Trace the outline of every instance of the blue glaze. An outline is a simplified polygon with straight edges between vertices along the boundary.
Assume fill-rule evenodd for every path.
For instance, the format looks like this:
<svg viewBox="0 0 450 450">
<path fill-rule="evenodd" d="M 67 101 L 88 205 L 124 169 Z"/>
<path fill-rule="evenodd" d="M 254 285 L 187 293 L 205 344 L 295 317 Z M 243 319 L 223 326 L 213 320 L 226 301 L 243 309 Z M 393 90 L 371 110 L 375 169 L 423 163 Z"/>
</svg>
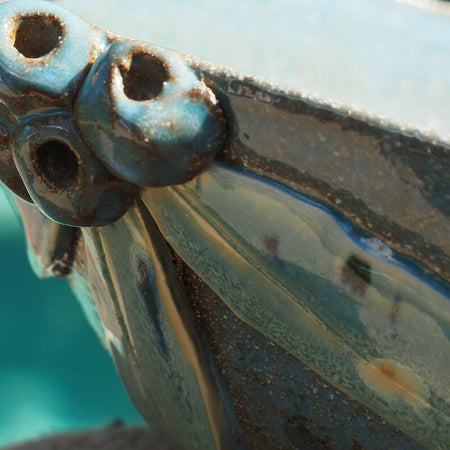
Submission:
<svg viewBox="0 0 450 450">
<path fill-rule="evenodd" d="M 90 72 L 77 99 L 76 116 L 81 129 L 104 164 L 115 175 L 128 181 L 141 185 L 162 186 L 181 183 L 195 176 L 210 160 L 221 147 L 224 131 L 218 104 L 211 90 L 200 81 L 181 56 L 174 52 L 134 41 L 120 40 L 112 45 L 108 51 L 97 60 Z M 124 76 L 132 70 L 133 58 L 137 55 L 150 55 L 162 73 L 161 79 L 154 81 L 161 86 L 154 86 L 157 96 L 136 100 L 126 95 Z M 135 70 L 146 71 L 144 65 Z"/>
<path fill-rule="evenodd" d="M 21 109 L 29 110 L 32 106 L 42 104 L 46 106 L 64 103 L 68 105 L 72 102 L 86 73 L 87 69 L 101 52 L 107 47 L 108 41 L 104 34 L 70 11 L 52 2 L 29 0 L 4 2 L 0 6 L 0 95 Z M 53 18 L 60 24 L 63 33 L 59 40 L 56 48 L 39 58 L 26 57 L 17 50 L 14 45 L 14 38 L 21 19 L 27 16 L 45 16 Z"/>
<path fill-rule="evenodd" d="M 54 106 L 71 106 L 89 67 L 96 58 L 108 45 L 108 41 L 104 34 L 70 11 L 52 2 L 23 0 L 0 3 L 0 124 L 1 128 L 0 179 L 12 192 L 27 202 L 33 202 L 24 185 L 14 164 L 10 144 L 10 139 L 18 120 L 24 115 L 38 108 Z M 38 58 L 24 56 L 15 45 L 15 38 L 23 20 L 29 18 L 48 18 L 50 24 L 55 23 L 62 33 L 53 50 Z M 29 42 L 39 41 L 40 37 L 33 34 L 35 29 L 29 32 Z"/>
<path fill-rule="evenodd" d="M 113 224 L 100 228 L 87 228 L 82 230 L 85 264 L 81 273 L 76 267 L 70 279 L 76 293 L 83 302 L 90 301 L 100 314 L 103 331 L 99 336 L 106 336 L 106 346 L 112 355 L 122 377 L 127 381 L 126 386 L 132 400 L 150 424 L 162 424 L 177 443 L 181 442 L 185 448 L 241 448 L 233 444 L 239 429 L 230 406 L 228 396 L 223 390 L 217 373 L 195 324 L 194 317 L 182 290 L 177 281 L 170 251 L 145 207 L 138 200 L 125 216 Z"/>
<path fill-rule="evenodd" d="M 178 286 L 172 257 L 158 229 L 186 264 L 212 288 L 238 317 L 279 345 L 335 385 L 418 440 L 439 446 L 449 438 L 448 362 L 450 320 L 446 286 L 439 290 L 422 275 L 408 269 L 381 240 L 363 233 L 325 208 L 269 181 L 214 166 L 189 184 L 167 189 L 152 187 L 182 184 L 196 176 L 220 149 L 223 139 L 222 113 L 214 96 L 191 68 L 207 77 L 222 100 L 228 119 L 230 150 L 240 149 L 238 135 L 264 150 L 266 161 L 252 160 L 252 152 L 236 153 L 228 162 L 263 171 L 268 177 L 281 158 L 308 174 L 308 167 L 318 167 L 320 159 L 308 158 L 297 143 L 304 135 L 323 137 L 316 126 L 303 133 L 304 118 L 277 129 L 278 117 L 292 118 L 295 108 L 282 110 L 282 93 L 269 94 L 232 81 L 220 70 L 217 79 L 191 60 L 192 67 L 174 52 L 135 42 L 116 40 L 111 47 L 95 47 L 83 75 L 101 51 L 106 50 L 91 69 L 84 84 L 76 66 L 74 85 L 81 92 L 61 86 L 53 93 L 53 73 L 44 70 L 62 51 L 68 28 L 50 11 L 42 15 L 60 24 L 62 32 L 55 48 L 39 57 L 26 57 L 24 82 L 5 72 L 5 83 L 0 90 L 6 134 L 2 178 L 19 173 L 37 206 L 53 220 L 72 226 L 97 227 L 117 220 L 127 210 L 137 189 L 113 177 L 153 188 L 140 190 L 146 206 L 138 199 L 123 220 L 106 228 L 83 231 L 76 259 L 87 263 L 74 269 L 74 286 L 85 300 L 93 297 L 96 309 L 90 311 L 95 325 L 113 323 L 114 329 L 104 328 L 104 338 L 137 403 L 151 420 L 154 414 L 175 427 L 175 432 L 197 448 L 230 440 L 227 413 L 221 418 L 220 386 L 214 383 L 214 370 L 202 356 L 203 351 Z M 51 140 L 69 147 L 68 165 L 54 166 L 55 151 L 43 166 L 37 151 Z M 362 153 L 344 171 L 366 173 L 374 163 Z M 310 152 L 329 161 L 330 143 L 341 135 L 343 128 L 335 125 L 328 144 Z M 16 28 L 28 13 L 4 26 L 11 50 Z M 137 243 L 145 257 L 140 259 L 131 251 Z M 379 139 L 365 141 L 371 150 Z M 50 106 L 76 109 L 41 110 Z M 259 103 L 242 105 L 255 96 Z M 84 278 L 90 281 L 80 288 L 77 282 Z M 153 399 L 160 411 L 153 412 Z M 324 166 L 322 172 L 335 176 Z M 63 175 L 71 165 L 77 168 Z"/>
<path fill-rule="evenodd" d="M 156 221 L 163 235 L 181 257 L 226 303 L 241 319 L 308 365 L 330 382 L 357 399 L 420 442 L 432 442 L 438 447 L 449 440 L 450 420 L 450 392 L 448 383 L 450 342 L 447 331 L 450 323 L 449 287 L 443 284 L 437 286 L 433 279 L 396 259 L 396 255 L 380 240 L 357 231 L 356 227 L 336 216 L 330 209 L 286 188 L 281 188 L 260 177 L 226 169 L 213 164 L 195 180 L 182 186 L 143 191 L 143 200 Z"/>
<path fill-rule="evenodd" d="M 34 202 L 45 215 L 57 222 L 67 225 L 80 227 L 87 226 L 101 226 L 116 220 L 126 212 L 135 195 L 135 189 L 127 183 L 111 177 L 101 163 L 84 142 L 71 112 L 66 110 L 50 110 L 42 113 L 25 117 L 16 128 L 12 141 L 15 163 Z M 41 168 L 39 151 L 49 145 L 50 156 L 43 155 L 45 165 Z M 60 158 L 57 152 L 65 152 Z"/>
<path fill-rule="evenodd" d="M 398 251 L 390 247 L 382 241 L 376 238 L 371 234 L 358 227 L 337 209 L 314 198 L 306 194 L 290 189 L 285 185 L 264 176 L 245 171 L 245 176 L 250 180 L 256 182 L 261 181 L 268 184 L 303 203 L 319 210 L 326 214 L 331 216 L 336 223 L 354 244 L 375 258 L 382 259 L 399 268 L 408 272 L 410 276 L 418 278 L 425 283 L 429 285 L 443 296 L 450 300 L 450 285 L 437 277 L 433 276 L 422 267 L 418 265 Z M 235 171 L 244 175 L 241 170 L 236 168 Z"/>
<path fill-rule="evenodd" d="M 105 35 L 70 12 L 52 3 L 26 0 L 3 3 L 0 7 L 0 114 L 1 134 L 0 177 L 6 186 L 27 202 L 35 202 L 42 212 L 59 223 L 74 226 L 101 226 L 116 220 L 125 212 L 133 198 L 136 188 L 116 179 L 111 173 L 124 180 L 143 185 L 172 185 L 189 180 L 205 167 L 222 145 L 224 129 L 219 106 L 211 90 L 200 81 L 181 56 L 173 52 L 130 41 L 117 41 L 97 61 L 85 81 L 90 66 L 110 43 Z M 36 147 L 52 139 L 67 143 L 78 159 L 79 173 L 69 186 L 51 186 L 36 166 L 32 154 Z M 71 111 L 62 112 L 61 123 L 56 124 L 58 112 L 42 112 L 42 108 L 63 107 L 72 109 L 74 105 L 83 136 L 77 131 Z M 140 55 L 150 56 L 158 67 L 155 73 L 146 71 L 149 66 L 135 64 Z M 141 93 L 133 94 L 133 89 L 147 89 L 159 83 L 152 98 L 141 98 Z M 86 137 L 105 167 L 99 162 L 85 143 Z"/>
</svg>

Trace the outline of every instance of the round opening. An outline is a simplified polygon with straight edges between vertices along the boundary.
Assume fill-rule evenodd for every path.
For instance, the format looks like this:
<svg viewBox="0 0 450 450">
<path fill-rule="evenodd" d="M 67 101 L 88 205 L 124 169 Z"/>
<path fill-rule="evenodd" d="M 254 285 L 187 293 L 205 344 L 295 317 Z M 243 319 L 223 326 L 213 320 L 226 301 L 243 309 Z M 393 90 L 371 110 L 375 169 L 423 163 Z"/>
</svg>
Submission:
<svg viewBox="0 0 450 450">
<path fill-rule="evenodd" d="M 162 90 L 164 82 L 168 80 L 168 72 L 164 63 L 159 59 L 154 56 L 147 53 L 138 53 L 133 55 L 129 70 L 122 68 L 121 73 L 125 95 L 130 99 L 138 101 L 148 100 L 157 97 Z"/>
<path fill-rule="evenodd" d="M 36 149 L 34 161 L 38 172 L 47 185 L 54 187 L 60 187 L 65 188 L 71 186 L 76 180 L 78 176 L 78 161 L 76 156 L 69 146 L 61 141 L 52 140 L 42 144 Z"/>
<path fill-rule="evenodd" d="M 17 27 L 15 31 L 14 46 L 22 55 L 28 58 L 39 58 L 45 56 L 58 46 L 64 34 L 64 29 L 59 19 L 54 16 L 48 15 L 32 15 L 28 16 L 23 16 L 17 19 Z"/>
</svg>

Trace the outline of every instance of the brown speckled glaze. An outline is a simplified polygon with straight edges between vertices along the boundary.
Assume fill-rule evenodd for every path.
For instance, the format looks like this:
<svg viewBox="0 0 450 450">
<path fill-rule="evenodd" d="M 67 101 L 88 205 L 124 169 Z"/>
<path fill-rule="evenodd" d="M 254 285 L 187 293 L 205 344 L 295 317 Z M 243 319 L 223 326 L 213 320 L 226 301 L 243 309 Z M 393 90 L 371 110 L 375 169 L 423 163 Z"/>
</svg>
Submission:
<svg viewBox="0 0 450 450">
<path fill-rule="evenodd" d="M 423 448 L 380 417 L 333 386 L 297 359 L 256 331 L 236 316 L 223 302 L 177 255 L 177 275 L 185 290 L 199 326 L 209 347 L 234 404 L 243 432 L 245 448 L 252 449 L 263 448 L 268 450 L 295 449 L 371 449 L 375 448 L 416 449 Z"/>
</svg>

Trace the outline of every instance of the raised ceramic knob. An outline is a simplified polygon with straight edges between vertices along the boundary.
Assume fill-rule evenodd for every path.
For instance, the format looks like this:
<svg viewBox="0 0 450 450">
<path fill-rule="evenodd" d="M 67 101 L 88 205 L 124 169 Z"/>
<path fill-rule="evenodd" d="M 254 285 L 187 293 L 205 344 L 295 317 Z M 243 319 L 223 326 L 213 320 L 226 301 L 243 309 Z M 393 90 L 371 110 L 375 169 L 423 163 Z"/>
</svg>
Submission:
<svg viewBox="0 0 450 450">
<path fill-rule="evenodd" d="M 10 145 L 10 138 L 17 123 L 23 115 L 37 108 L 71 106 L 84 78 L 93 62 L 109 43 L 104 34 L 71 12 L 49 1 L 14 0 L 0 4 L 0 181 L 15 194 L 25 201 L 32 201 L 15 166 Z"/>
<path fill-rule="evenodd" d="M 183 183 L 197 175 L 222 147 L 224 136 L 224 123 L 218 102 L 211 90 L 202 82 L 179 54 L 139 42 L 126 40 L 116 42 L 94 64 L 77 98 L 76 115 L 80 128 L 105 166 L 115 175 L 132 183 L 149 186 L 163 186 Z"/>
<path fill-rule="evenodd" d="M 85 143 L 77 127 L 73 114 L 66 110 L 53 110 L 24 118 L 15 131 L 11 142 L 16 166 L 33 201 L 44 214 L 55 221 L 66 225 L 82 227 L 101 226 L 114 222 L 124 214 L 134 199 L 137 188 L 109 174 L 106 169 Z"/>
<path fill-rule="evenodd" d="M 91 64 L 109 43 L 104 34 L 70 11 L 50 1 L 28 0 L 14 0 L 0 4 L 0 97 L 7 100 L 9 107 L 14 107 L 19 111 L 29 111 L 38 106 L 70 106 Z"/>
</svg>

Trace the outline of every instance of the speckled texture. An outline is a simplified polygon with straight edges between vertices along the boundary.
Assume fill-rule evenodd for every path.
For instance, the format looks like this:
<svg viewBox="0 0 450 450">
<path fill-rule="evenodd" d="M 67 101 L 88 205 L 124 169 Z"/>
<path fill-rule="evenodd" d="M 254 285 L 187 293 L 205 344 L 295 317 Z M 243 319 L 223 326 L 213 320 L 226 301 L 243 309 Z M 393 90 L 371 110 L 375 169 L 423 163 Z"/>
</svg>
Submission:
<svg viewBox="0 0 450 450">
<path fill-rule="evenodd" d="M 353 109 L 290 91 L 284 91 L 271 84 L 229 73 L 224 77 L 222 72 L 212 67 L 201 66 L 203 75 L 211 81 L 214 91 L 221 102 L 227 122 L 229 145 L 218 157 L 232 166 L 239 166 L 277 181 L 328 203 L 369 233 L 374 233 L 394 248 L 409 256 L 436 276 L 450 280 L 450 241 L 446 238 L 450 233 L 449 211 L 450 199 L 450 148 L 447 140 L 432 135 L 428 136 L 415 129 L 396 128 L 402 124 L 374 117 Z"/>
<path fill-rule="evenodd" d="M 438 286 L 421 272 L 416 270 L 385 244 L 346 222 L 326 206 L 247 172 L 232 171 L 217 164 L 212 166 L 194 181 L 181 187 L 172 187 L 144 193 L 142 197 L 164 236 L 181 257 L 221 298 L 234 313 L 252 327 L 306 364 L 344 392 L 363 403 L 421 443 L 431 442 L 442 449 L 448 441 L 448 358 L 448 292 L 443 284 Z"/>
<path fill-rule="evenodd" d="M 320 448 L 337 449 L 420 449 L 421 447 L 371 411 L 335 388 L 302 363 L 237 318 L 204 282 L 181 261 L 178 257 L 178 276 L 186 291 L 198 323 L 204 334 L 235 405 L 236 412 L 244 433 L 244 444 L 247 449 L 316 449 Z"/>
<path fill-rule="evenodd" d="M 77 127 L 73 114 L 67 110 L 50 110 L 34 115 L 29 115 L 17 125 L 12 141 L 12 145 L 15 164 L 30 195 L 36 205 L 43 213 L 54 221 L 69 226 L 101 226 L 115 221 L 125 213 L 133 201 L 137 191 L 136 187 L 109 174 L 86 143 Z"/>
<path fill-rule="evenodd" d="M 160 48 L 108 35 L 107 51 L 89 68 L 103 47 L 86 39 L 91 52 L 80 73 L 66 65 L 62 84 L 52 84 L 72 36 L 43 1 L 44 20 L 31 19 L 51 28 L 43 40 L 49 56 L 39 54 L 27 33 L 15 43 L 7 48 L 14 64 L 1 66 L 9 76 L 0 91 L 2 126 L 2 158 L 8 185 L 21 188 L 10 181 L 9 137 L 24 130 L 11 125 L 38 106 L 75 108 L 75 119 L 83 134 L 75 145 L 87 150 L 71 152 L 61 165 L 52 165 L 58 151 L 43 154 L 45 162 L 33 173 L 33 154 L 48 142 L 37 142 L 39 148 L 25 149 L 27 159 L 21 159 L 25 139 L 13 139 L 15 162 L 36 205 L 54 220 L 78 226 L 107 225 L 121 215 L 115 213 L 103 223 L 89 220 L 95 214 L 83 185 L 75 186 L 81 172 L 101 174 L 102 187 L 112 175 L 142 186 L 164 186 L 182 183 L 198 174 L 221 147 L 223 124 L 218 112 L 223 111 L 227 129 L 227 145 L 215 162 L 187 186 L 159 189 L 142 188 L 128 215 L 111 225 L 81 232 L 93 266 L 89 270 L 75 264 L 73 278 L 83 279 L 76 289 L 97 305 L 101 324 L 125 384 L 150 422 L 157 408 L 178 438 L 195 448 L 202 442 L 237 442 L 239 434 L 213 424 L 222 409 L 225 425 L 233 415 L 207 353 L 196 337 L 189 348 L 187 336 L 197 336 L 196 322 L 204 332 L 235 405 L 249 448 L 314 448 L 415 447 L 405 437 L 322 380 L 321 375 L 423 443 L 447 443 L 448 412 L 445 358 L 438 356 L 448 342 L 447 299 L 422 298 L 436 320 L 417 320 L 423 327 L 408 319 L 408 301 L 397 291 L 382 294 L 382 301 L 372 301 L 377 282 L 377 265 L 362 257 L 360 249 L 350 252 L 333 245 L 349 237 L 331 233 L 345 227 L 341 221 L 330 224 L 330 217 L 302 209 L 298 216 L 310 221 L 305 227 L 284 209 L 298 210 L 303 192 L 343 215 L 354 235 L 366 232 L 377 249 L 409 258 L 441 281 L 449 279 L 448 215 L 449 141 L 392 122 L 253 79 Z M 199 321 L 192 320 L 173 273 L 173 263 L 166 253 L 164 238 L 195 272 L 179 265 L 179 275 Z M 58 215 L 59 200 L 72 202 L 79 194 L 90 215 L 83 211 L 74 223 Z M 55 211 L 44 205 L 36 195 L 35 177 L 45 191 L 57 190 Z M 333 277 L 314 276 L 293 270 L 289 251 L 295 252 L 295 262 L 310 262 L 316 273 L 332 273 Z M 323 245 L 295 246 L 307 233 L 324 229 Z M 3 28 L 7 41 L 13 34 L 22 35 L 14 26 L 29 19 L 27 13 Z M 291 191 L 292 197 L 273 201 L 275 186 Z M 222 184 L 219 191 L 206 182 L 215 169 Z M 91 165 L 91 148 L 110 173 Z M 37 252 L 48 252 L 47 266 L 51 268 L 54 243 Z M 16 62 L 29 78 L 14 78 Z M 390 266 L 380 272 L 387 278 L 395 278 L 395 270 Z M 221 301 L 198 279 L 199 275 L 221 296 Z M 177 83 L 187 87 L 188 101 L 177 89 Z M 233 189 L 238 171 L 243 190 Z M 341 288 L 351 290 L 356 300 L 349 306 L 349 296 Z M 171 294 L 156 301 L 152 291 Z M 254 173 L 267 185 L 254 185 Z M 73 85 L 65 85 L 66 76 L 75 76 Z M 213 387 L 213 396 L 204 395 L 206 386 Z M 24 7 L 34 2 L 8 2 Z M 406 322 L 409 327 L 404 334 L 399 326 Z M 167 312 L 161 316 L 158 311 L 164 303 Z M 131 252 L 137 244 L 141 258 Z M 196 197 L 205 195 L 209 200 L 202 203 Z M 194 364 L 185 358 L 195 353 Z M 203 101 L 213 109 L 205 112 Z"/>
<path fill-rule="evenodd" d="M 98 30 L 73 13 L 52 2 L 23 0 L 16 2 L 3 2 L 0 6 L 0 141 L 0 178 L 9 189 L 24 200 L 32 202 L 13 162 L 10 140 L 17 120 L 32 110 L 50 107 L 69 107 L 73 101 L 76 93 L 91 64 L 108 43 L 105 36 Z M 56 36 L 55 48 L 47 47 L 42 51 L 51 50 L 38 58 L 27 58 L 16 49 L 12 38 L 16 35 L 23 22 L 22 17 L 30 17 L 38 11 L 45 11 L 48 23 L 58 24 L 60 36 Z M 38 37 L 42 37 L 42 27 L 40 36 L 33 35 L 40 29 L 34 25 L 23 28 L 23 35 L 32 35 L 26 39 L 27 45 L 17 46 L 22 50 L 36 42 L 39 46 Z M 66 61 L 70 58 L 70 64 Z"/>
<path fill-rule="evenodd" d="M 77 100 L 76 115 L 81 129 L 99 158 L 114 175 L 133 183 L 146 186 L 163 186 L 182 183 L 196 176 L 211 160 L 223 145 L 224 123 L 219 105 L 213 93 L 188 65 L 183 57 L 175 52 L 136 41 L 121 39 L 116 42 L 97 60 L 84 83 Z"/>
</svg>

